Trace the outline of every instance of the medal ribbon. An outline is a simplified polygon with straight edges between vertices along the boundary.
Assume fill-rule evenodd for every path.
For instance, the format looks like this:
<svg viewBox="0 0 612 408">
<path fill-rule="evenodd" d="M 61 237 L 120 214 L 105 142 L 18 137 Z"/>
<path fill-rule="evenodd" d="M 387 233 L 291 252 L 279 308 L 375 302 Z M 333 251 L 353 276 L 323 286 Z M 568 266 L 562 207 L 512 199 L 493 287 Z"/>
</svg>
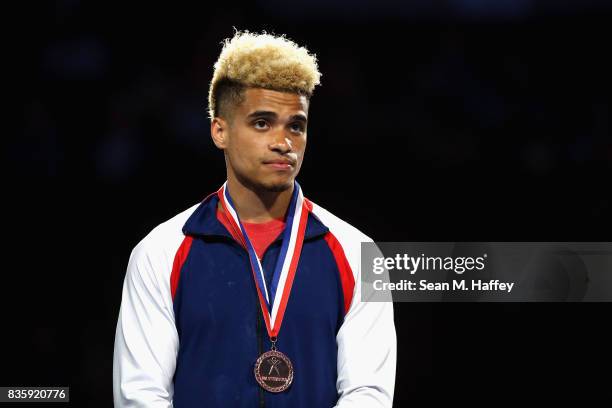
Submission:
<svg viewBox="0 0 612 408">
<path fill-rule="evenodd" d="M 276 338 L 280 329 L 291 290 L 303 244 L 308 214 L 308 209 L 299 184 L 294 181 L 294 191 L 290 202 L 280 251 L 272 277 L 272 281 L 269 290 L 266 285 L 263 268 L 243 225 L 240 220 L 234 206 L 225 182 L 217 194 L 230 222 L 236 236 L 240 238 L 242 244 L 247 250 L 261 308 L 270 338 Z M 280 292 L 280 296 L 276 295 Z"/>
</svg>

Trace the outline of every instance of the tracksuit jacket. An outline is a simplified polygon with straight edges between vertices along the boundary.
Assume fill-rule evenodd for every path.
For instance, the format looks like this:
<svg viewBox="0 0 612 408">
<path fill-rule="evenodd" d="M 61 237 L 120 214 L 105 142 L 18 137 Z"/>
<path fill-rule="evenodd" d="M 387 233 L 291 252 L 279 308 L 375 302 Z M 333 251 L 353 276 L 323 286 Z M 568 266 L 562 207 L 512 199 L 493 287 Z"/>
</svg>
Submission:
<svg viewBox="0 0 612 408">
<path fill-rule="evenodd" d="M 215 216 L 219 197 L 214 193 L 198 204 L 156 227 L 133 249 L 128 263 L 115 338 L 113 366 L 113 386 L 115 407 L 180 408 L 224 407 L 361 408 L 391 407 L 395 382 L 396 342 L 392 303 L 363 302 L 361 298 L 360 269 L 360 243 L 373 241 L 358 230 L 311 201 L 305 200 L 309 211 L 304 241 L 293 285 L 278 338 L 277 348 L 291 359 L 295 372 L 292 385 L 282 393 L 271 393 L 262 389 L 255 380 L 253 369 L 256 358 L 271 347 L 259 303 L 247 252 Z M 281 247 L 282 235 L 266 249 L 261 262 L 265 272 L 273 270 Z"/>
</svg>

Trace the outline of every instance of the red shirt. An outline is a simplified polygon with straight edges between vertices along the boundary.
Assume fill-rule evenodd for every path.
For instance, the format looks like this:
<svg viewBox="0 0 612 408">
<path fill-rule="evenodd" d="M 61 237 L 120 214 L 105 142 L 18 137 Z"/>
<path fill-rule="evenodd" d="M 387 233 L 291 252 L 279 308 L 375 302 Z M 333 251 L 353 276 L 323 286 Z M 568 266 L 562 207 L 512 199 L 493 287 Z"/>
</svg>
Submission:
<svg viewBox="0 0 612 408">
<path fill-rule="evenodd" d="M 265 251 L 268 247 L 279 235 L 284 229 L 285 225 L 284 218 L 274 219 L 268 222 L 258 223 L 242 222 L 243 225 L 258 257 L 261 259 Z M 232 230 L 229 221 L 225 215 L 217 208 L 216 214 L 219 221 L 231 232 Z"/>
</svg>

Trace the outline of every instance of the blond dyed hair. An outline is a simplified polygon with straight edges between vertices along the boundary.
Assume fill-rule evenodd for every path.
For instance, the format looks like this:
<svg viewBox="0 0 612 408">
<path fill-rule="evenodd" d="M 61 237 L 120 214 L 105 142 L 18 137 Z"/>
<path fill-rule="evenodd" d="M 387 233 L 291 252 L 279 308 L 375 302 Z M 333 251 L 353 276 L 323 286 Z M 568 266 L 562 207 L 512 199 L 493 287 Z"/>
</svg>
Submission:
<svg viewBox="0 0 612 408">
<path fill-rule="evenodd" d="M 315 86 L 319 84 L 321 75 L 318 69 L 316 55 L 311 53 L 305 48 L 288 39 L 284 35 L 278 36 L 264 32 L 260 34 L 236 31 L 232 38 L 224 40 L 222 52 L 214 66 L 214 72 L 208 94 L 209 115 L 211 119 L 219 115 L 219 111 L 223 110 L 224 100 L 231 96 L 235 102 L 239 102 L 245 88 L 262 88 L 285 92 L 291 92 L 311 97 Z"/>
</svg>

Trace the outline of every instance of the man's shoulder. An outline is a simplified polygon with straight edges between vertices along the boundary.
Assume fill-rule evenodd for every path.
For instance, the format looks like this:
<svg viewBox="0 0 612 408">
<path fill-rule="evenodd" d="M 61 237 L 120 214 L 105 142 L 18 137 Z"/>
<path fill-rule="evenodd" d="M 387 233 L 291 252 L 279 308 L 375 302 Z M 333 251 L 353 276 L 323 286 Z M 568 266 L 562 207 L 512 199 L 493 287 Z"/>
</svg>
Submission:
<svg viewBox="0 0 612 408">
<path fill-rule="evenodd" d="M 182 242 L 185 236 L 183 232 L 183 227 L 189 218 L 201 203 L 197 203 L 167 220 L 161 223 L 151 230 L 137 245 L 134 250 L 140 249 L 148 252 L 152 251 L 157 252 L 175 252 Z"/>
<path fill-rule="evenodd" d="M 372 242 L 372 239 L 360 230 L 346 221 L 335 215 L 328 210 L 317 204 L 309 200 L 312 204 L 312 212 L 324 225 L 328 227 L 331 233 L 343 244 L 355 244 L 359 245 L 362 242 Z"/>
</svg>

